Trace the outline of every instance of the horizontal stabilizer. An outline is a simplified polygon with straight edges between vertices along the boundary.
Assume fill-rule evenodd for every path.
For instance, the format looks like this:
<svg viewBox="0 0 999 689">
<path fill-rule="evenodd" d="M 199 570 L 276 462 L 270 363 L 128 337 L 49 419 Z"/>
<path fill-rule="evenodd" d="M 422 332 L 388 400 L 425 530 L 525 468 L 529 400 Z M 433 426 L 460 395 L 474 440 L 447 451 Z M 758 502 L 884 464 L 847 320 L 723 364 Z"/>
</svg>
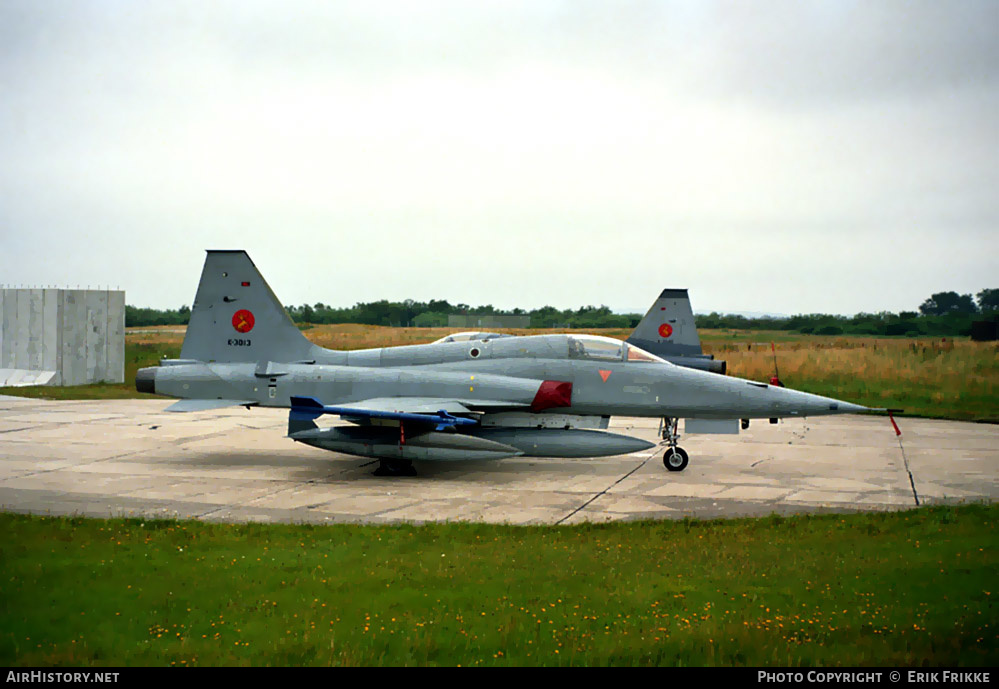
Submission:
<svg viewBox="0 0 999 689">
<path fill-rule="evenodd" d="M 400 411 L 392 411 L 362 407 L 326 406 L 314 398 L 292 396 L 290 418 L 301 421 L 314 419 L 324 414 L 331 414 L 352 420 L 370 420 L 377 419 L 415 422 L 434 426 L 436 430 L 462 425 L 477 425 L 478 421 L 452 415 L 444 409 L 440 409 L 434 413 L 416 413 Z M 405 405 L 405 399 L 400 399 L 395 403 Z"/>
<path fill-rule="evenodd" d="M 212 399 L 187 399 L 180 400 L 169 406 L 163 411 L 176 412 L 186 412 L 203 411 L 236 406 L 256 405 L 258 403 L 254 400 Z"/>
</svg>

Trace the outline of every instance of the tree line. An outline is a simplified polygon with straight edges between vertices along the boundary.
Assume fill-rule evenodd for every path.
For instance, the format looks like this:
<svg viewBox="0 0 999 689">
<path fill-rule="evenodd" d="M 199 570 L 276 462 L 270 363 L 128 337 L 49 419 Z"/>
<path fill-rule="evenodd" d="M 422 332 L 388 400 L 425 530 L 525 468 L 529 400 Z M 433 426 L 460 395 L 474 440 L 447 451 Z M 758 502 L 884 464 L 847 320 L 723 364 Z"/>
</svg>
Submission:
<svg viewBox="0 0 999 689">
<path fill-rule="evenodd" d="M 984 289 L 976 295 L 942 292 L 933 294 L 920 305 L 917 311 L 862 313 L 851 316 L 820 314 L 797 315 L 789 317 L 752 317 L 714 312 L 695 316 L 697 328 L 795 331 L 800 333 L 827 335 L 848 334 L 886 336 L 956 336 L 970 334 L 973 320 L 999 315 L 999 289 Z M 331 324 L 354 323 L 389 326 L 440 327 L 447 325 L 449 315 L 470 314 L 529 315 L 531 328 L 595 329 L 600 328 L 634 329 L 644 314 L 614 314 L 608 306 L 583 306 L 575 310 L 546 306 L 529 311 L 521 309 L 503 310 L 487 305 L 473 307 L 464 303 L 452 304 L 446 300 L 392 302 L 382 300 L 345 307 L 334 307 L 320 303 L 285 307 L 293 321 L 299 324 Z M 189 322 L 190 308 L 186 305 L 174 310 L 160 310 L 127 305 L 126 310 L 126 326 L 183 325 Z"/>
</svg>

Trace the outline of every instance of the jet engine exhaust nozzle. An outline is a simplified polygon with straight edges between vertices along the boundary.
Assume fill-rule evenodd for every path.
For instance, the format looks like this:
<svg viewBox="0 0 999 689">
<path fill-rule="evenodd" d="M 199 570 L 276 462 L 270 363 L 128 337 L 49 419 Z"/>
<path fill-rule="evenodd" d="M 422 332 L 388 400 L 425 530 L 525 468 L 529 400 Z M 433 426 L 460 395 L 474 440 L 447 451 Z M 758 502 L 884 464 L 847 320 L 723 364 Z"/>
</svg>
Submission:
<svg viewBox="0 0 999 689">
<path fill-rule="evenodd" d="M 157 369 L 154 367 L 147 367 L 138 370 L 135 381 L 136 390 L 141 393 L 155 394 L 155 379 Z"/>
</svg>

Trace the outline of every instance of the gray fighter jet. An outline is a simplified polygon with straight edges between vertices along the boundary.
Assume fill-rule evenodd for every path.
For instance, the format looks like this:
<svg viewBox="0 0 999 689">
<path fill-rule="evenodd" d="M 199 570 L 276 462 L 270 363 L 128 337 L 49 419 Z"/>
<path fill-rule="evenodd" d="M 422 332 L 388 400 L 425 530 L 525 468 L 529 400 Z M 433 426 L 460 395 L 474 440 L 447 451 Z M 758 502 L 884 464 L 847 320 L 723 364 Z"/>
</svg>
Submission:
<svg viewBox="0 0 999 689">
<path fill-rule="evenodd" d="M 624 454 L 655 447 L 650 442 L 606 431 L 611 415 L 661 418 L 665 467 L 678 472 L 688 466 L 688 454 L 677 446 L 679 418 L 687 419 L 686 432 L 738 432 L 739 419 L 793 417 L 860 412 L 868 408 L 820 396 L 674 365 L 634 344 L 605 337 L 569 334 L 501 337 L 351 351 L 333 351 L 310 343 L 295 326 L 245 251 L 208 251 L 179 360 L 163 360 L 160 366 L 140 369 L 136 378 L 137 390 L 180 398 L 168 411 L 195 411 L 241 405 L 290 408 L 288 438 L 319 448 L 381 460 L 378 475 L 413 475 L 413 460 L 498 459 L 511 456 L 584 457 Z M 351 423 L 322 429 L 314 421 L 324 415 L 336 415 Z"/>
<path fill-rule="evenodd" d="M 671 363 L 681 366 L 725 374 L 727 369 L 727 362 L 715 359 L 713 355 L 703 354 L 687 289 L 664 289 L 660 295 L 626 341 Z M 498 333 L 471 331 L 451 334 L 439 339 L 435 343 L 494 339 L 511 335 Z"/>
<path fill-rule="evenodd" d="M 679 366 L 725 374 L 727 367 L 726 361 L 715 360 L 713 355 L 704 355 L 697 331 L 687 289 L 664 289 L 660 295 L 626 341 Z"/>
</svg>

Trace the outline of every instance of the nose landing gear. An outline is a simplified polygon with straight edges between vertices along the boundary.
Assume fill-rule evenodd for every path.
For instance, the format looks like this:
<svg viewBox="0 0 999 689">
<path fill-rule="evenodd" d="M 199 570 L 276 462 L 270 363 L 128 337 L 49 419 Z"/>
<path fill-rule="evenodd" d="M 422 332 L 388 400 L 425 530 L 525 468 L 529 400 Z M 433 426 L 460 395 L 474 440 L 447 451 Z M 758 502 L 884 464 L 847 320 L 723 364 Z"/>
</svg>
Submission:
<svg viewBox="0 0 999 689">
<path fill-rule="evenodd" d="M 680 435 L 677 433 L 679 419 L 672 417 L 664 417 L 660 426 L 660 434 L 663 441 L 661 444 L 666 444 L 667 448 L 663 456 L 663 463 L 666 469 L 670 471 L 682 471 L 687 467 L 689 460 L 688 453 L 676 445 Z"/>
</svg>

